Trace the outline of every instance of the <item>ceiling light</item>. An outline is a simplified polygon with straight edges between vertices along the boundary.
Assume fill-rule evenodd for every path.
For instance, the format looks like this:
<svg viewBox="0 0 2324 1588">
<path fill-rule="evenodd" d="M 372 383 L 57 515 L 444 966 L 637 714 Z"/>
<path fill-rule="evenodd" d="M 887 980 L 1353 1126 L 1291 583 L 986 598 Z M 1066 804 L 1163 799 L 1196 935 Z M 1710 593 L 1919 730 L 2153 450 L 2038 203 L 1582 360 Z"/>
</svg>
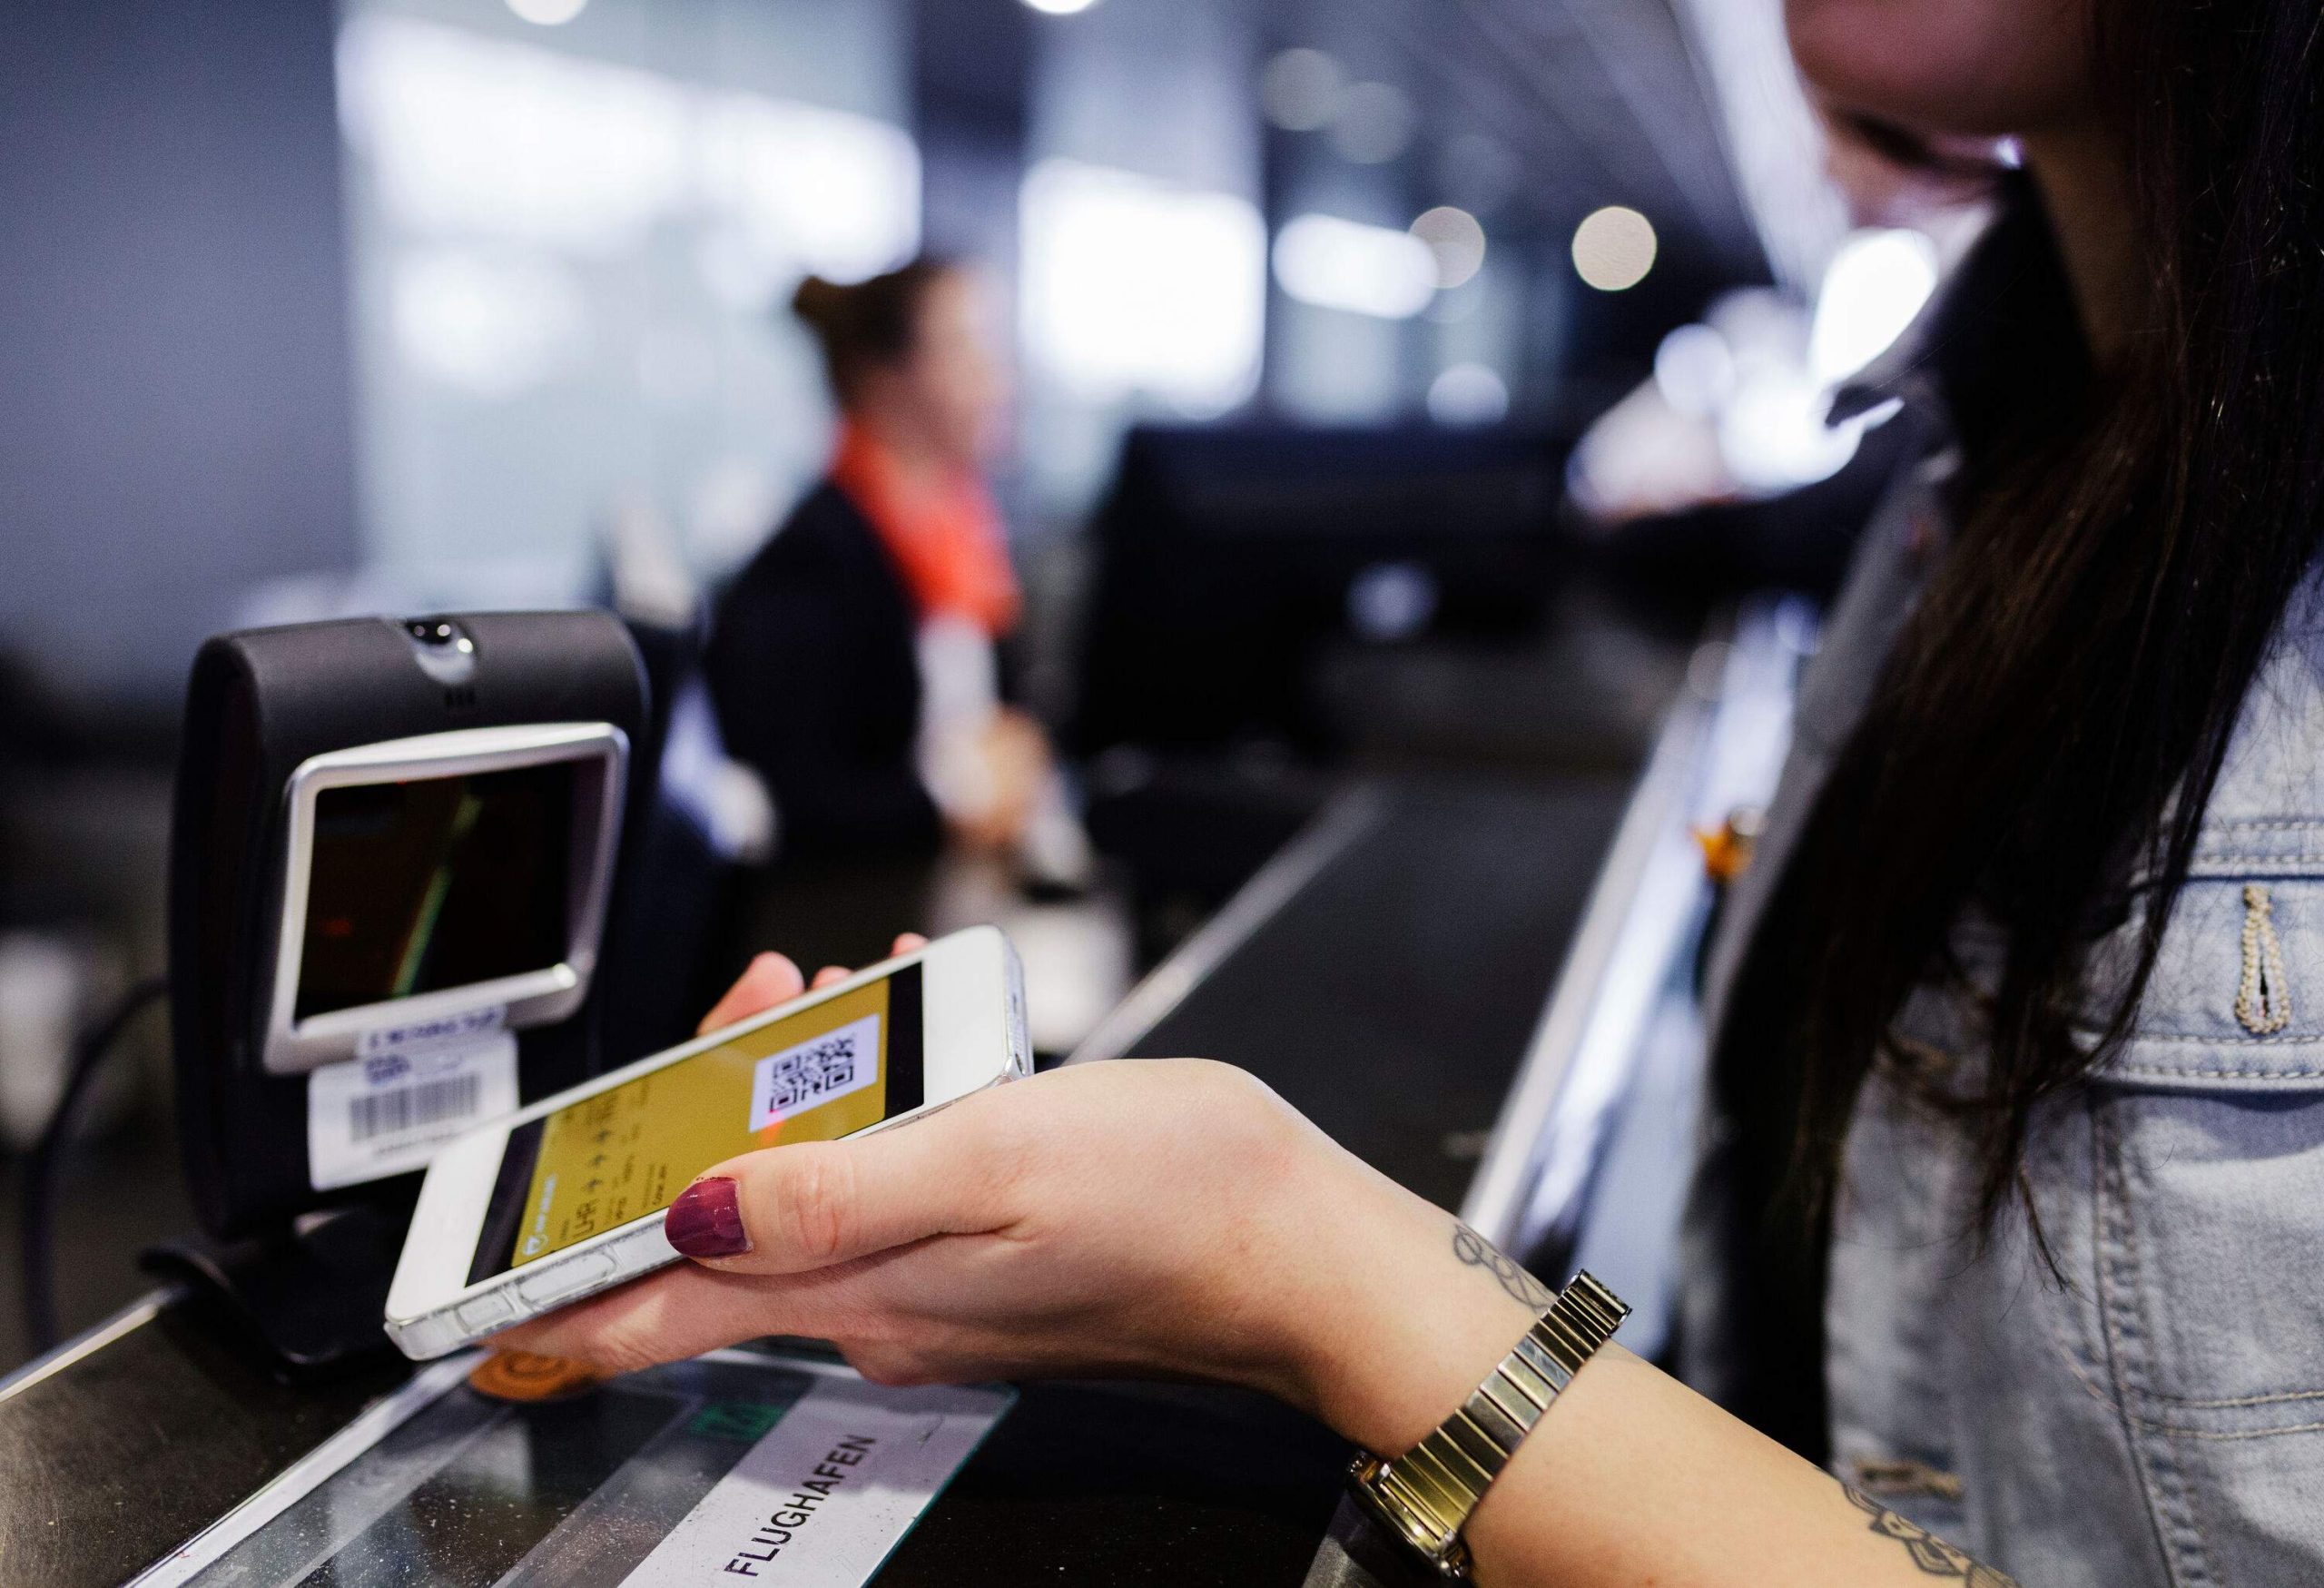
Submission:
<svg viewBox="0 0 2324 1588">
<path fill-rule="evenodd" d="M 1425 402 L 1432 419 L 1445 426 L 1466 427 L 1495 424 L 1506 418 L 1510 404 L 1508 387 L 1499 373 L 1482 363 L 1466 362 L 1448 366 L 1431 383 Z"/>
<path fill-rule="evenodd" d="M 507 0 L 509 9 L 521 19 L 539 25 L 553 26 L 561 25 L 571 21 L 586 8 L 588 0 Z"/>
<path fill-rule="evenodd" d="M 1474 277 L 1482 267 L 1486 254 L 1486 234 L 1476 218 L 1465 211 L 1450 205 L 1433 208 L 1418 216 L 1409 228 L 1411 234 L 1429 248 L 1436 262 L 1438 288 L 1447 290 L 1460 287 Z"/>
<path fill-rule="evenodd" d="M 1049 15 L 1061 15 L 1077 14 L 1088 10 L 1095 4 L 1097 0 L 1024 0 L 1033 9 Z"/>
<path fill-rule="evenodd" d="M 1409 319 L 1425 308 L 1436 291 L 1437 263 L 1428 247 L 1406 232 L 1312 213 L 1294 218 L 1278 234 L 1272 252 L 1275 278 L 1288 297 L 1308 304 L 1393 320 Z"/>
<path fill-rule="evenodd" d="M 1655 231 L 1647 218 L 1635 209 L 1617 205 L 1601 208 L 1586 216 L 1577 228 L 1571 244 L 1571 258 L 1577 272 L 1586 283 L 1600 291 L 1616 291 L 1633 287 L 1647 275 L 1656 258 L 1658 244 Z"/>
</svg>

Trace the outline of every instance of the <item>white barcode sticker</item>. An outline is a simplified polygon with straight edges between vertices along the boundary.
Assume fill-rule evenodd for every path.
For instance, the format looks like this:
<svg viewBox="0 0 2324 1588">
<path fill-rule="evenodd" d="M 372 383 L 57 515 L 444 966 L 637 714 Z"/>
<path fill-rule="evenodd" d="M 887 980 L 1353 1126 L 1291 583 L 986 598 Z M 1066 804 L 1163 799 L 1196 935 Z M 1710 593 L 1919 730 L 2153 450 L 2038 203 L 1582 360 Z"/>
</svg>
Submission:
<svg viewBox="0 0 2324 1588">
<path fill-rule="evenodd" d="M 750 1129 L 754 1134 L 783 1118 L 865 1088 L 878 1079 L 880 1017 L 876 1012 L 757 1060 L 754 1070 Z"/>
<path fill-rule="evenodd" d="M 308 1140 L 310 1181 L 317 1191 L 357 1184 L 423 1168 L 439 1147 L 477 1123 L 515 1110 L 518 1105 L 516 1037 L 503 1030 L 443 1034 L 431 1041 L 367 1043 L 365 1057 L 313 1070 L 309 1080 Z"/>
</svg>

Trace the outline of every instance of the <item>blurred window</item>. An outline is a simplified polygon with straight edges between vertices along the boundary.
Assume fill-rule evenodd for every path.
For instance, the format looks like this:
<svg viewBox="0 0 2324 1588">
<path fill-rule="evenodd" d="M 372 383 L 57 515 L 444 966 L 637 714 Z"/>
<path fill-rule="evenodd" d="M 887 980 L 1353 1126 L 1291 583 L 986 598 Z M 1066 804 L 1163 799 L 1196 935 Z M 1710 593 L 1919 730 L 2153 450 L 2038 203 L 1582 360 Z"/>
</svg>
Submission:
<svg viewBox="0 0 2324 1588">
<path fill-rule="evenodd" d="M 406 14 L 397 0 L 351 5 L 338 43 L 340 116 L 346 148 L 358 370 L 359 462 L 370 558 L 419 589 L 456 600 L 482 583 L 520 600 L 581 596 L 617 502 L 648 501 L 675 528 L 690 562 L 714 573 L 743 557 L 822 465 L 828 417 L 819 371 L 803 338 L 772 313 L 804 272 L 856 280 L 908 259 L 919 245 L 920 160 L 910 135 L 881 117 L 791 97 L 771 66 L 803 51 L 901 67 L 875 3 L 827 7 L 812 40 L 773 36 L 798 20 L 772 15 L 675 16 L 593 7 L 550 35 L 487 15 L 471 28 Z"/>
<path fill-rule="evenodd" d="M 1155 398 L 1191 418 L 1221 414 L 1249 398 L 1257 383 L 1264 328 L 1266 244 L 1264 224 L 1255 206 L 1236 196 L 1192 189 L 1123 171 L 1054 158 L 1038 163 L 1026 177 L 1020 206 L 1022 330 L 1029 355 L 1078 399 L 1104 402 L 1141 395 Z"/>
</svg>

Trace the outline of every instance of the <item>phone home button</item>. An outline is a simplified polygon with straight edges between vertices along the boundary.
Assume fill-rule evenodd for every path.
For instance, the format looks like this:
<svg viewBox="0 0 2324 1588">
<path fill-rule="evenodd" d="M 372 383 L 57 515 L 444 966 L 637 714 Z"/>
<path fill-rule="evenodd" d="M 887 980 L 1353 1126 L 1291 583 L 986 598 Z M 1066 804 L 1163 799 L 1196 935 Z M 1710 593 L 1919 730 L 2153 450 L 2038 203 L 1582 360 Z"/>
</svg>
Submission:
<svg viewBox="0 0 2324 1588">
<path fill-rule="evenodd" d="M 537 1307 L 549 1307 L 611 1277 L 616 1268 L 612 1255 L 603 1252 L 583 1254 L 557 1266 L 555 1271 L 531 1278 L 519 1278 L 517 1288 L 527 1302 Z"/>
<path fill-rule="evenodd" d="M 507 1322 L 513 1317 L 514 1310 L 506 1296 L 496 1290 L 458 1307 L 456 1315 L 462 1327 L 477 1333 L 487 1332 Z"/>
</svg>

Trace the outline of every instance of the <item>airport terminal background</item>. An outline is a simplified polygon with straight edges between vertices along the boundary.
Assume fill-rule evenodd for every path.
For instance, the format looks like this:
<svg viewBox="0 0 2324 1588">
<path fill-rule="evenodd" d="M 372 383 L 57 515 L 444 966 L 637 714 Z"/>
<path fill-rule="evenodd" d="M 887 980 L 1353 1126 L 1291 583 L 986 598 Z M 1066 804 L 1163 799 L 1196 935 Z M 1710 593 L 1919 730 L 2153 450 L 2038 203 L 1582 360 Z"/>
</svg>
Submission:
<svg viewBox="0 0 2324 1588">
<path fill-rule="evenodd" d="M 865 959 L 898 927 L 999 918 L 1025 949 L 1044 1054 L 1083 1048 L 1132 987 L 1351 790 L 1384 790 L 1414 842 L 1374 865 L 1354 914 L 1311 898 L 1312 954 L 1422 885 L 1395 869 L 1443 862 L 1578 912 L 1669 712 L 1718 660 L 1700 646 L 1774 589 L 1825 594 L 1902 439 L 1862 420 L 1827 427 L 1827 399 L 1920 310 L 1970 223 L 1825 143 L 1790 78 L 1773 5 L 1710 0 L 128 0 L 12 4 L 0 25 L 0 1135 L 18 1162 L 52 1108 L 76 1030 L 162 958 L 163 868 L 176 715 L 194 646 L 223 628 L 357 614 L 606 604 L 631 624 L 656 687 L 662 778 L 650 917 L 614 926 L 616 1060 L 675 1039 L 754 947 Z M 998 289 L 1018 381 L 1010 463 L 996 482 L 1029 598 L 1023 687 L 1064 745 L 1103 864 L 1086 893 L 1032 898 L 970 866 L 915 879 L 786 871 L 780 825 L 684 709 L 691 647 L 708 600 L 823 468 L 832 425 L 812 348 L 779 308 L 803 273 L 860 279 L 927 250 L 977 262 Z M 149 1015 L 94 1098 L 61 1204 L 59 1314 L 69 1335 L 145 1290 L 137 1252 L 192 1225 L 174 1160 L 164 1035 Z M 1455 1201 L 1501 1100 L 1484 1095 L 1391 1153 Z M 1538 981 L 1511 1012 L 1519 1039 L 1562 943 L 1439 955 L 1433 974 L 1494 976 L 1507 949 Z M 0 1372 L 25 1360 L 8 1177 Z M 1252 1030 L 1298 1039 L 1246 978 Z M 1497 868 L 1493 823 L 1537 853 Z M 1471 846 L 1431 851 L 1450 821 Z"/>
</svg>

